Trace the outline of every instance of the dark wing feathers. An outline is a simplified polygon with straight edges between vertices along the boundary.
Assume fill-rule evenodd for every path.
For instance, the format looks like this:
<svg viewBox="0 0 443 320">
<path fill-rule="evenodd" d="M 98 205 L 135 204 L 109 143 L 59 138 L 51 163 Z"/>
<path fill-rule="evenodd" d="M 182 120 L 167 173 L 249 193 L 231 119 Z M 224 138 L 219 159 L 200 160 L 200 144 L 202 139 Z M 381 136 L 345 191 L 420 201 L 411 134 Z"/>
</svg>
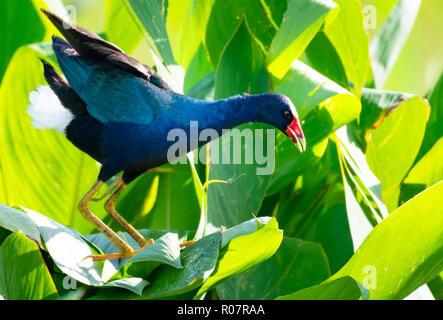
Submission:
<svg viewBox="0 0 443 320">
<path fill-rule="evenodd" d="M 69 42 L 54 36 L 53 45 L 60 67 L 68 81 L 70 86 L 87 106 L 86 108 L 90 115 L 103 123 L 114 122 L 129 122 L 143 124 L 147 124 L 171 105 L 171 90 L 157 74 L 154 70 L 140 63 L 126 54 L 116 46 L 102 39 L 87 30 L 73 26 L 65 22 L 58 17 L 46 11 L 42 10 Z"/>
<path fill-rule="evenodd" d="M 95 34 L 87 30 L 80 27 L 74 26 L 64 21 L 57 16 L 47 11 L 42 9 L 42 11 L 60 32 L 79 55 L 85 58 L 96 59 L 100 59 L 136 76 L 150 81 L 155 85 L 164 90 L 172 90 L 153 69 L 141 63 L 128 55 L 115 45 L 109 42 L 104 40 Z"/>
</svg>

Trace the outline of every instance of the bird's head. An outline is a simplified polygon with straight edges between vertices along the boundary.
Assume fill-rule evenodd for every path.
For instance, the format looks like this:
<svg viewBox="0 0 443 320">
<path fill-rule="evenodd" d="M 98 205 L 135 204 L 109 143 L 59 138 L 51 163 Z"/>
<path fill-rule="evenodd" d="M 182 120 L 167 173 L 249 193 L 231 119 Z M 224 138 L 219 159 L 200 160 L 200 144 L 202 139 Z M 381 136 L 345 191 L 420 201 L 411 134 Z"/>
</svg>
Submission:
<svg viewBox="0 0 443 320">
<path fill-rule="evenodd" d="M 266 98 L 264 100 L 264 110 L 267 122 L 273 125 L 287 135 L 297 146 L 301 153 L 306 150 L 306 142 L 298 116 L 295 106 L 287 96 L 280 94 L 265 94 Z"/>
</svg>

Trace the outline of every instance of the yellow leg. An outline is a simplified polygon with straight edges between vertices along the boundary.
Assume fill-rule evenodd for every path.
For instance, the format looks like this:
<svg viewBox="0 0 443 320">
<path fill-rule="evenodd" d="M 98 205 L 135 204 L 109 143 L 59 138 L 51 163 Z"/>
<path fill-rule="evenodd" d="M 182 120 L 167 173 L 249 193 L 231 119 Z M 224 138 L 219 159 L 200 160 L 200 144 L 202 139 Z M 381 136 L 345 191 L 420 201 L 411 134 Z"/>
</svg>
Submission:
<svg viewBox="0 0 443 320">
<path fill-rule="evenodd" d="M 116 209 L 115 204 L 117 199 L 126 187 L 126 186 L 121 179 L 119 184 L 118 184 L 116 189 L 105 203 L 105 209 L 110 215 L 129 235 L 138 243 L 141 248 L 143 248 L 155 241 L 151 239 L 148 241 L 130 224 L 120 215 Z"/>
<path fill-rule="evenodd" d="M 180 244 L 180 248 L 183 248 L 188 246 L 197 241 L 193 240 L 189 240 L 191 241 L 187 241 L 185 242 Z"/>
<path fill-rule="evenodd" d="M 122 239 L 111 229 L 105 224 L 96 216 L 92 212 L 89 207 L 89 203 L 93 197 L 98 191 L 103 184 L 103 181 L 97 181 L 94 185 L 82 199 L 78 204 L 78 208 L 83 217 L 92 224 L 112 242 L 121 252 L 117 254 L 105 255 L 93 255 L 85 257 L 84 259 L 91 258 L 95 261 L 118 258 L 128 258 L 134 255 L 138 251 L 134 251 L 131 246 Z"/>
<path fill-rule="evenodd" d="M 92 198 L 91 201 L 98 202 L 102 200 L 109 194 L 111 190 L 121 183 L 122 183 L 122 176 L 120 176 L 117 180 L 112 183 L 111 186 L 109 186 L 103 195 L 98 198 Z"/>
</svg>

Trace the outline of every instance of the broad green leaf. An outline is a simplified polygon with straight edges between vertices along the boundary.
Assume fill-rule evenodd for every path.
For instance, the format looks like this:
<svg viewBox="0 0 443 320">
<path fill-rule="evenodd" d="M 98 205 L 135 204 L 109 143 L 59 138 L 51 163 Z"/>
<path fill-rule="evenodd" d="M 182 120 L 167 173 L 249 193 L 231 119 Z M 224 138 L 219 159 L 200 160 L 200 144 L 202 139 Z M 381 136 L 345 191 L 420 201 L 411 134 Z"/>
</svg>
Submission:
<svg viewBox="0 0 443 320">
<path fill-rule="evenodd" d="M 128 186 L 128 190 L 122 195 L 117 204 L 118 211 L 131 223 L 137 228 L 188 230 L 195 230 L 198 223 L 200 210 L 199 203 L 195 193 L 192 175 L 189 164 L 168 165 L 161 167 L 158 172 L 147 173 L 140 177 Z M 118 228 L 116 223 L 112 222 L 111 226 Z M 111 222 L 110 218 L 106 219 Z"/>
<path fill-rule="evenodd" d="M 1 45 L 0 56 L 0 83 L 2 78 L 10 60 L 18 48 L 23 45 L 36 42 L 43 40 L 45 32 L 45 28 L 37 13 L 33 4 L 31 1 L 1 1 L 0 6 L 0 19 L 2 22 L 0 26 L 0 33 L 3 35 L 0 41 Z M 10 31 L 14 29 L 14 33 Z"/>
<path fill-rule="evenodd" d="M 0 5 L 0 19 L 2 23 L 0 27 L 0 33 L 2 34 L 0 58 L 0 83 L 10 60 L 13 56 L 16 50 L 21 46 L 45 40 L 49 40 L 52 35 L 57 32 L 55 28 L 44 15 L 40 12 L 40 8 L 49 9 L 69 22 L 69 17 L 61 0 L 32 0 L 30 1 L 2 1 Z M 9 31 L 14 30 L 14 32 Z"/>
<path fill-rule="evenodd" d="M 277 27 L 270 16 L 266 14 L 265 9 L 263 5 L 263 1 L 249 0 L 216 0 L 213 6 L 207 27 L 205 44 L 209 54 L 212 64 L 217 67 L 224 50 L 237 30 L 239 22 L 244 19 L 247 23 L 250 31 L 254 38 L 264 50 L 269 49 L 270 44 L 274 35 L 277 30 Z"/>
<path fill-rule="evenodd" d="M 37 242 L 41 245 L 41 241 L 40 232 L 38 228 L 30 217 L 24 212 L 20 210 L 16 209 L 0 204 L 0 226 L 12 232 L 19 230 L 31 239 Z"/>
<path fill-rule="evenodd" d="M 223 231 L 222 235 L 221 248 L 223 248 L 233 239 L 239 236 L 244 235 L 250 234 L 256 231 L 265 225 L 270 221 L 271 217 L 260 217 L 251 219 L 233 227 Z"/>
<path fill-rule="evenodd" d="M 131 53 L 133 52 L 143 38 L 143 34 L 137 25 L 127 8 L 124 1 L 114 1 L 105 1 L 105 13 L 106 15 L 105 30 L 106 39 L 119 47 L 126 52 Z"/>
<path fill-rule="evenodd" d="M 156 48 L 157 49 L 166 65 L 174 65 L 176 64 L 171 47 L 166 28 L 167 6 L 167 1 L 157 0 L 146 1 L 142 0 L 123 0 L 128 1 L 140 21 L 153 40 Z"/>
<path fill-rule="evenodd" d="M 369 50 L 369 39 L 364 27 L 363 22 L 364 18 L 362 8 L 359 0 L 334 0 L 340 7 L 340 11 L 337 18 L 333 20 L 330 24 L 326 26 L 324 31 L 326 35 L 335 48 L 343 64 L 343 66 L 348 78 L 352 83 L 359 94 L 367 78 L 370 67 Z"/>
<path fill-rule="evenodd" d="M 323 247 L 328 259 L 331 273 L 335 273 L 337 271 L 347 262 L 354 252 L 352 244 L 352 237 L 348 220 L 346 206 L 343 204 L 335 204 L 326 208 L 315 220 L 315 231 L 311 240 L 320 243 Z"/>
<path fill-rule="evenodd" d="M 428 286 L 436 300 L 442 300 L 443 298 L 443 270 L 439 275 L 429 282 L 428 281 Z"/>
<path fill-rule="evenodd" d="M 443 166 L 441 165 L 443 162 L 443 138 L 440 138 L 435 144 L 420 160 L 409 172 L 407 176 L 404 180 L 401 186 L 400 203 L 404 202 L 438 182 L 443 180 Z"/>
<path fill-rule="evenodd" d="M 332 106 L 336 104 L 350 104 L 351 112 L 360 113 L 360 104 L 357 98 L 347 90 L 335 83 L 307 65 L 299 61 L 295 61 L 291 66 L 290 69 L 282 80 L 275 80 L 275 92 L 287 95 L 296 106 L 299 117 L 303 120 L 318 105 L 326 101 Z M 340 122 L 350 121 L 346 118 Z M 344 97 L 341 95 L 347 95 Z"/>
<path fill-rule="evenodd" d="M 290 0 L 288 8 L 284 15 L 283 21 L 271 44 L 269 56 L 269 63 L 268 70 L 275 76 L 281 79 L 289 69 L 291 65 L 303 52 L 323 24 L 328 25 L 335 17 L 337 13 L 337 6 L 333 1 L 327 0 Z"/>
<path fill-rule="evenodd" d="M 377 122 L 382 120 L 402 102 L 411 98 L 412 98 L 412 95 L 405 93 L 388 91 L 373 89 L 365 89 L 362 90 L 362 110 L 359 121 L 359 129 L 365 134 L 368 129 L 379 125 Z"/>
<path fill-rule="evenodd" d="M 375 36 L 371 42 L 370 47 L 370 53 L 375 85 L 376 88 L 383 88 L 383 87 L 400 55 L 402 49 L 408 38 L 417 17 L 421 4 L 421 0 L 400 0 L 392 10 L 382 27 Z"/>
<path fill-rule="evenodd" d="M 203 45 L 201 44 L 198 49 L 191 61 L 188 67 L 185 75 L 184 84 L 184 90 L 185 94 L 194 97 L 199 98 L 201 96 L 192 91 L 202 81 L 214 70 L 211 64 L 208 59 L 207 53 Z M 212 81 L 214 81 L 214 75 L 212 72 Z M 212 83 L 213 88 L 214 83 Z"/>
<path fill-rule="evenodd" d="M 9 300 L 30 300 L 53 299 L 57 298 L 58 294 L 56 288 L 39 249 L 37 244 L 33 241 L 29 239 L 23 234 L 19 232 L 15 232 L 6 239 L 0 247 L 0 294 Z"/>
<path fill-rule="evenodd" d="M 232 39 L 230 41 L 224 51 L 217 69 L 215 81 L 215 99 L 227 98 L 235 94 L 242 93 L 262 93 L 267 91 L 269 86 L 268 76 L 264 68 L 264 58 L 258 46 L 254 41 L 247 23 L 245 19 L 242 19 L 239 24 Z"/>
<path fill-rule="evenodd" d="M 443 120 L 443 72 L 439 80 L 435 86 L 429 99 L 429 102 L 431 106 L 431 112 L 429 120 L 427 124 L 426 130 L 422 145 L 418 156 L 416 162 L 423 157 L 442 136 L 443 138 L 443 126 L 440 125 Z"/>
<path fill-rule="evenodd" d="M 217 292 L 220 298 L 224 300 L 269 300 L 319 283 L 326 279 L 329 275 L 329 269 L 328 260 L 322 247 L 320 244 L 293 238 L 283 238 L 281 246 L 272 257 L 258 265 L 217 286 Z"/>
<path fill-rule="evenodd" d="M 187 247 L 182 250 L 181 255 L 181 262 L 184 269 L 177 269 L 167 265 L 163 265 L 155 270 L 149 279 L 151 283 L 145 290 L 143 294 L 143 298 L 150 298 L 163 297 L 188 292 L 196 288 L 206 281 L 213 271 L 216 265 L 219 254 L 219 249 L 221 238 L 221 233 L 217 232 L 203 238 Z"/>
<path fill-rule="evenodd" d="M 161 264 L 166 264 L 178 269 L 183 269 L 180 260 L 180 242 L 178 233 L 143 230 L 142 235 L 147 239 L 156 239 L 154 243 L 145 248 L 129 259 L 110 260 L 110 261 L 115 268 L 114 273 L 107 282 L 109 283 L 115 280 L 123 280 L 126 278 L 138 278 L 145 279 L 149 277 L 153 270 Z M 102 233 L 88 236 L 87 239 L 99 248 L 104 253 L 114 253 L 119 251 Z M 138 248 L 137 244 L 125 233 L 118 234 L 134 248 Z M 107 274 L 103 274 L 102 278 L 107 279 L 111 273 Z"/>
<path fill-rule="evenodd" d="M 199 296 L 211 288 L 232 277 L 266 260 L 276 252 L 281 243 L 283 235 L 283 231 L 278 229 L 278 224 L 276 219 L 274 218 L 255 232 L 247 235 L 240 236 L 231 240 L 222 252 L 214 271 L 198 291 L 197 296 Z"/>
<path fill-rule="evenodd" d="M 169 0 L 167 20 L 167 29 L 172 49 L 178 63 L 186 69 L 188 66 L 202 41 L 199 29 L 202 25 L 200 20 L 201 16 L 197 14 L 199 9 L 198 7 L 201 6 L 201 1 L 189 0 Z"/>
<path fill-rule="evenodd" d="M 97 177 L 99 169 L 96 162 L 86 154 L 78 150 L 62 135 L 54 130 L 36 130 L 31 123 L 31 119 L 26 112 L 26 108 L 29 103 L 28 96 L 39 85 L 45 84 L 42 65 L 38 57 L 49 56 L 52 52 L 47 45 L 20 48 L 13 57 L 4 78 L 0 91 L 0 148 L 2 156 L 0 160 L 0 202 L 9 205 L 21 205 L 45 213 L 50 217 L 81 232 L 86 233 L 93 229 L 92 225 L 86 222 L 77 211 L 77 203 L 90 188 Z M 101 203 L 91 205 L 92 210 L 101 218 L 105 213 Z M 26 65 L 26 73 L 23 72 L 23 65 Z"/>
<path fill-rule="evenodd" d="M 392 112 L 385 117 L 380 125 L 375 129 L 369 131 L 367 145 L 366 157 L 370 168 L 381 182 L 382 186 L 382 197 L 390 212 L 397 207 L 400 183 L 407 173 L 414 162 L 422 142 L 427 121 L 428 121 L 430 110 L 429 106 L 422 98 L 414 97 L 402 103 Z"/>
<path fill-rule="evenodd" d="M 349 88 L 349 84 L 347 76 L 340 58 L 336 50 L 324 32 L 322 31 L 315 36 L 306 49 L 305 53 L 308 64 L 318 72 L 345 88 Z"/>
<path fill-rule="evenodd" d="M 441 181 L 401 206 L 374 228 L 348 263 L 329 280 L 333 280 L 345 276 L 350 276 L 367 288 L 370 292 L 370 299 L 401 299 L 407 296 L 423 284 L 431 280 L 443 270 L 443 239 L 441 235 L 441 227 L 443 223 L 443 215 L 441 211 L 443 204 L 443 184 Z"/>
<path fill-rule="evenodd" d="M 278 297 L 277 300 L 358 300 L 362 299 L 365 300 L 370 296 L 368 290 L 366 289 L 351 277 L 346 276 L 341 278 L 328 282 L 298 291 L 288 295 Z"/>
<path fill-rule="evenodd" d="M 108 260 L 104 262 L 94 262 L 90 259 L 82 260 L 91 254 L 112 253 L 118 252 L 114 245 L 101 234 L 83 236 L 76 231 L 58 223 L 34 211 L 24 208 L 25 213 L 19 210 L 0 206 L 0 225 L 8 229 L 19 230 L 23 232 L 30 232 L 32 237 L 41 240 L 41 246 L 47 251 L 58 268 L 65 274 L 78 281 L 91 286 L 104 287 L 121 287 L 140 295 L 148 281 L 132 274 L 145 274 L 162 264 L 167 264 L 176 268 L 182 267 L 178 259 L 179 249 L 179 243 L 185 239 L 185 232 L 180 232 L 174 234 L 159 230 L 140 230 L 141 234 L 147 238 L 157 239 L 158 243 L 146 248 L 130 259 L 119 260 Z M 118 234 L 134 248 L 138 248 L 136 243 L 127 233 Z M 148 270 L 139 271 L 141 266 L 147 266 Z M 125 277 L 119 279 L 119 275 Z M 115 275 L 122 268 L 120 273 Z"/>
</svg>

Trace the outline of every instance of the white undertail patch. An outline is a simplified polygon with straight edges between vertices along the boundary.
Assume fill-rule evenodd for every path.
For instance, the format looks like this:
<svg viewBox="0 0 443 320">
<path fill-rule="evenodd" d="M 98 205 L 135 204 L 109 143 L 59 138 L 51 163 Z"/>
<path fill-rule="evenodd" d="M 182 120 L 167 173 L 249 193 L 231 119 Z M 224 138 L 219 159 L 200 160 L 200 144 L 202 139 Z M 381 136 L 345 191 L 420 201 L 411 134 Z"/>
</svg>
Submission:
<svg viewBox="0 0 443 320">
<path fill-rule="evenodd" d="M 31 116 L 32 120 L 31 122 L 34 127 L 38 129 L 54 129 L 58 131 L 62 134 L 65 134 L 65 129 L 74 118 L 74 116 L 71 111 L 64 107 L 57 96 L 49 86 L 38 86 L 36 91 L 32 91 L 29 95 L 29 100 L 31 104 L 27 106 L 27 113 Z"/>
</svg>

